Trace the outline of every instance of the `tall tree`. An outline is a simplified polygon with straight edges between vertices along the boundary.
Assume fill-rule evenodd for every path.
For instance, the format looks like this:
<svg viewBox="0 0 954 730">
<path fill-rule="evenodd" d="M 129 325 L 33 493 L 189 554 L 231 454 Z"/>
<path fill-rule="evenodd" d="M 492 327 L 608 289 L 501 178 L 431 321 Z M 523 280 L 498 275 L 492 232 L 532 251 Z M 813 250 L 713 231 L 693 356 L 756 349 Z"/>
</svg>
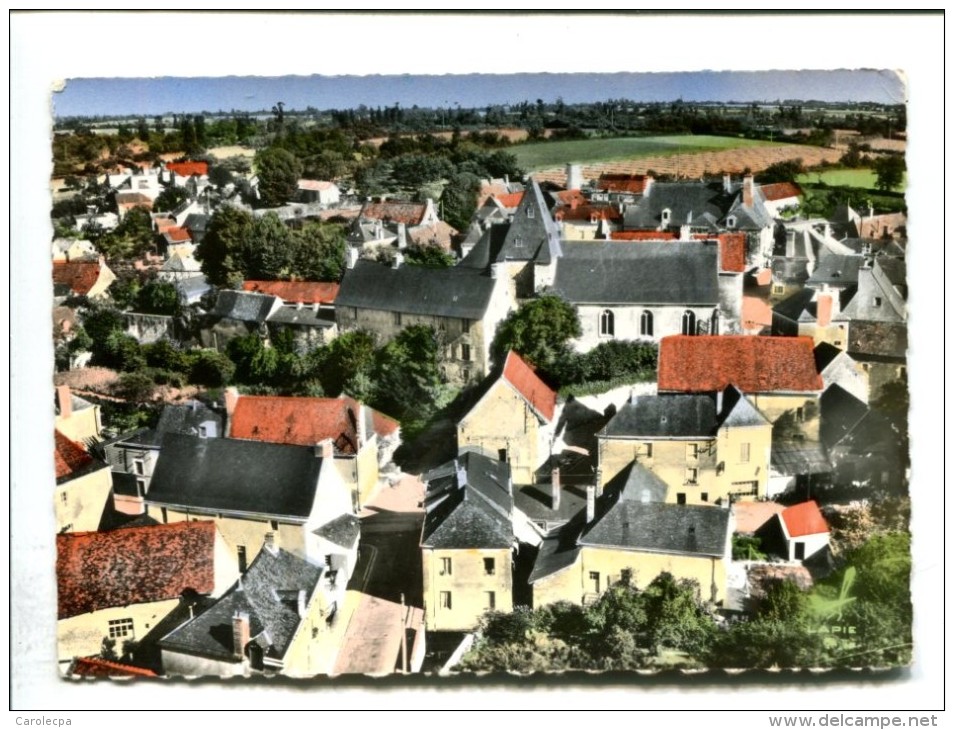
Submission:
<svg viewBox="0 0 954 730">
<path fill-rule="evenodd" d="M 233 285 L 244 279 L 245 259 L 245 252 L 251 245 L 254 222 L 252 216 L 245 211 L 229 206 L 222 206 L 211 216 L 205 237 L 196 249 L 195 256 L 200 262 L 203 273 L 211 284 L 221 287 Z"/>
<path fill-rule="evenodd" d="M 874 165 L 874 170 L 876 174 L 876 189 L 884 191 L 890 191 L 900 187 L 903 182 L 906 169 L 904 157 L 900 155 L 885 155 L 875 160 Z"/>
<path fill-rule="evenodd" d="M 258 186 L 259 194 L 263 204 L 268 207 L 274 207 L 281 206 L 294 198 L 297 188 L 297 184 L 302 175 L 302 165 L 293 153 L 281 148 L 271 147 L 261 152 L 256 155 L 256 166 L 259 182 Z"/>
<path fill-rule="evenodd" d="M 547 371 L 552 371 L 557 361 L 569 355 L 569 341 L 581 335 L 581 326 L 576 309 L 562 298 L 554 295 L 545 296 L 525 302 L 502 322 L 498 329 L 492 345 L 492 352 L 495 362 L 502 363 L 508 351 L 513 349 L 531 363 Z"/>
</svg>

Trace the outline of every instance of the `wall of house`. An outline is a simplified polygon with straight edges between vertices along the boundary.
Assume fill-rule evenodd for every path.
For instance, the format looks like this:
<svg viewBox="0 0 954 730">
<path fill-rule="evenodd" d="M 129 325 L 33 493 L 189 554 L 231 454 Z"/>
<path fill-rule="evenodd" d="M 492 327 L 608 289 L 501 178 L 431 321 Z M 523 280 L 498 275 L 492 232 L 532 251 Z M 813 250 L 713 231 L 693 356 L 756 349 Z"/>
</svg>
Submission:
<svg viewBox="0 0 954 730">
<path fill-rule="evenodd" d="M 582 603 L 583 590 L 582 573 L 582 562 L 579 556 L 576 562 L 564 569 L 540 579 L 532 584 L 533 594 L 533 607 L 537 608 L 561 601 L 569 601 L 578 605 Z"/>
<path fill-rule="evenodd" d="M 422 551 L 423 567 L 423 580 L 426 626 L 429 631 L 466 631 L 475 628 L 484 612 L 489 610 L 488 592 L 494 592 L 494 611 L 509 612 L 513 611 L 511 556 L 511 549 L 484 550 L 480 549 L 454 550 L 433 550 L 425 547 Z M 493 576 L 485 574 L 484 558 L 495 560 Z M 450 593 L 450 608 L 442 607 L 441 593 Z M 444 558 L 451 560 L 450 574 L 442 570 Z"/>
<path fill-rule="evenodd" d="M 168 600 L 108 608 L 59 620 L 57 624 L 58 660 L 61 664 L 71 661 L 74 657 L 98 655 L 103 647 L 103 639 L 109 637 L 109 621 L 132 619 L 133 623 L 131 635 L 116 638 L 115 652 L 122 655 L 124 641 L 141 639 L 160 621 L 179 604 L 179 599 L 176 597 Z"/>
<path fill-rule="evenodd" d="M 700 504 L 713 503 L 718 497 L 716 474 L 718 458 L 715 439 L 656 440 L 613 439 L 600 437 L 599 442 L 599 461 L 600 479 L 597 485 L 599 491 L 635 459 L 665 482 L 669 488 L 665 500 L 670 503 L 678 503 L 680 494 L 685 496 L 685 504 Z M 690 481 L 692 476 L 688 469 L 696 469 L 695 482 Z"/>
<path fill-rule="evenodd" d="M 268 341 L 267 328 L 263 325 L 259 327 L 253 324 L 247 324 L 238 320 L 222 319 L 211 327 L 200 330 L 200 339 L 203 347 L 216 349 L 220 352 L 224 352 L 229 342 L 234 338 L 244 336 L 257 331 L 264 340 Z"/>
<path fill-rule="evenodd" d="M 338 648 L 337 642 L 332 642 L 332 633 L 329 629 L 327 611 L 331 607 L 319 584 L 315 589 L 307 605 L 305 614 L 289 644 L 283 659 L 282 675 L 302 678 L 331 673 Z"/>
<path fill-rule="evenodd" d="M 718 459 L 723 468 L 716 481 L 716 491 L 718 498 L 725 499 L 730 495 L 735 499 L 753 499 L 765 497 L 767 491 L 771 457 L 772 428 L 769 423 L 759 426 L 733 427 L 719 429 L 717 436 Z M 753 488 L 756 494 L 748 494 Z"/>
<path fill-rule="evenodd" d="M 587 352 L 602 342 L 614 340 L 644 340 L 648 342 L 658 342 L 663 337 L 682 334 L 683 314 L 688 310 L 693 312 L 696 318 L 697 332 L 708 334 L 712 316 L 717 306 L 669 306 L 653 305 L 609 306 L 581 304 L 578 309 L 582 333 L 573 343 L 577 352 Z M 653 336 L 641 336 L 641 319 L 643 311 L 650 311 L 653 316 Z M 600 335 L 602 313 L 607 310 L 613 313 L 613 335 Z M 720 324 L 720 332 L 726 334 Z M 737 321 L 741 320 L 740 309 Z"/>
<path fill-rule="evenodd" d="M 152 344 L 164 338 L 175 338 L 175 329 L 174 318 L 170 316 L 138 313 L 126 313 L 124 316 L 125 320 L 126 334 L 132 336 L 141 344 Z"/>
<path fill-rule="evenodd" d="M 326 327 L 302 325 L 292 325 L 268 322 L 267 326 L 269 333 L 270 340 L 274 340 L 279 332 L 285 329 L 291 330 L 295 352 L 300 355 L 306 355 L 317 347 L 325 345 L 332 341 L 337 336 L 337 325 Z"/>
<path fill-rule="evenodd" d="M 101 410 L 99 404 L 84 408 L 73 410 L 67 418 L 57 414 L 55 421 L 55 429 L 71 440 L 83 444 L 91 440 L 98 441 L 101 433 Z"/>
<path fill-rule="evenodd" d="M 583 599 L 596 592 L 596 581 L 591 573 L 599 574 L 599 593 L 603 592 L 612 584 L 619 581 L 623 571 L 628 568 L 632 570 L 632 581 L 637 588 L 644 589 L 661 573 L 670 572 L 676 580 L 689 579 L 699 582 L 701 600 L 721 602 L 726 598 L 726 561 L 724 557 L 716 558 L 701 556 L 679 555 L 630 551 L 615 548 L 593 547 L 586 546 L 582 548 L 580 560 L 584 592 Z M 582 597 L 577 597 L 574 602 L 579 603 Z"/>
<path fill-rule="evenodd" d="M 867 376 L 869 385 L 868 404 L 881 397 L 884 387 L 889 384 L 901 381 L 906 377 L 906 366 L 904 362 L 865 362 L 860 364 L 861 371 Z"/>
<path fill-rule="evenodd" d="M 540 450 L 540 440 L 541 424 L 523 398 L 505 381 L 499 379 L 472 410 L 462 419 L 457 428 L 458 449 L 468 446 L 478 446 L 494 456 L 504 449 L 511 468 L 513 482 L 517 484 L 533 484 L 535 471 L 549 456 L 549 449 Z"/>
<path fill-rule="evenodd" d="M 57 532 L 82 532 L 98 530 L 103 511 L 111 497 L 112 483 L 112 471 L 105 465 L 100 469 L 59 485 L 54 489 L 54 506 Z"/>
<path fill-rule="evenodd" d="M 800 544 L 804 545 L 804 556 L 801 560 L 808 559 L 828 546 L 829 542 L 829 533 L 824 533 L 815 535 L 806 535 L 788 540 L 788 559 L 792 561 L 799 560 L 796 557 L 796 546 Z"/>
<path fill-rule="evenodd" d="M 247 661 L 240 661 L 230 662 L 176 652 L 163 649 L 161 653 L 163 673 L 169 676 L 204 677 L 223 677 L 246 676 L 250 674 Z"/>
<path fill-rule="evenodd" d="M 106 295 L 108 289 L 116 279 L 116 275 L 105 265 L 101 265 L 100 270 L 100 275 L 94 285 L 91 287 L 86 296 L 92 299 L 102 297 Z"/>
<path fill-rule="evenodd" d="M 799 430 L 803 433 L 806 440 L 817 441 L 820 417 L 819 393 L 805 393 L 777 394 L 770 393 L 764 394 L 746 394 L 746 396 L 763 416 L 773 424 L 785 413 L 790 413 L 796 420 Z M 802 417 L 797 416 L 799 408 L 802 412 Z"/>
<path fill-rule="evenodd" d="M 845 354 L 836 357 L 821 373 L 825 389 L 834 384 L 838 385 L 852 395 L 867 404 L 869 400 L 869 373 L 858 363 Z"/>
<path fill-rule="evenodd" d="M 712 334 L 742 334 L 743 274 L 722 272 L 718 276 L 719 300 L 719 322 L 718 331 Z"/>
<path fill-rule="evenodd" d="M 377 484 L 379 476 L 378 453 L 377 437 L 373 434 L 361 448 L 354 460 L 357 468 L 355 485 L 357 489 L 358 507 L 365 505 L 370 498 Z"/>
</svg>

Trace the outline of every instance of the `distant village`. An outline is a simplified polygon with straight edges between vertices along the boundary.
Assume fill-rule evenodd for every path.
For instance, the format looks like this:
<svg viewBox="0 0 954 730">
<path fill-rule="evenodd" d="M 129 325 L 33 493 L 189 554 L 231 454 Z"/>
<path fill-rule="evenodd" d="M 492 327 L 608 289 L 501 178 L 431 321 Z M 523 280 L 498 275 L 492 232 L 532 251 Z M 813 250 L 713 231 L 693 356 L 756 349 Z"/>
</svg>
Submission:
<svg viewBox="0 0 954 730">
<path fill-rule="evenodd" d="M 820 598 L 871 535 L 907 530 L 906 222 L 904 213 L 842 203 L 825 217 L 806 214 L 798 182 L 760 182 L 759 172 L 737 171 L 691 179 L 649 174 L 601 172 L 573 163 L 557 174 L 480 178 L 465 227 L 446 222 L 444 199 L 361 194 L 340 179 L 296 179 L 292 193 L 273 206 L 257 169 L 212 180 L 209 162 L 170 154 L 169 159 L 113 169 L 82 190 L 54 190 L 54 202 L 80 193 L 91 198 L 51 242 L 54 290 L 57 631 L 59 668 L 67 677 L 114 677 L 384 674 L 498 668 L 485 652 L 503 617 L 589 615 L 616 595 L 686 594 L 710 638 L 762 624 L 781 583 Z M 640 660 L 653 667 L 713 664 L 677 636 L 657 632 Z M 95 242 L 142 234 L 148 246 L 111 255 Z M 840 614 L 820 620 L 824 631 L 861 626 Z M 320 250 L 334 263 L 323 277 L 310 252 Z M 322 238 L 333 224 L 343 233 L 336 245 Z M 244 240 L 229 249 L 229 236 L 241 228 Z M 862 587 L 865 565 L 850 573 Z"/>
</svg>

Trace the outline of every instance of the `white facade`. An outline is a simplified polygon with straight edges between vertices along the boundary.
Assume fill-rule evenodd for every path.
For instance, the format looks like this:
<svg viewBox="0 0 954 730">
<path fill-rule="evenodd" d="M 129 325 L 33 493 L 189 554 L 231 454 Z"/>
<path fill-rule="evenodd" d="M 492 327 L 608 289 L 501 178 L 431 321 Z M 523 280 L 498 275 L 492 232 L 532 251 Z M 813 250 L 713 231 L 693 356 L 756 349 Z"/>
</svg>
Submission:
<svg viewBox="0 0 954 730">
<path fill-rule="evenodd" d="M 588 352 L 601 343 L 616 340 L 641 340 L 658 343 L 665 336 L 685 334 L 726 334 L 717 306 L 651 305 L 577 305 L 583 335 L 573 343 L 577 352 Z"/>
</svg>

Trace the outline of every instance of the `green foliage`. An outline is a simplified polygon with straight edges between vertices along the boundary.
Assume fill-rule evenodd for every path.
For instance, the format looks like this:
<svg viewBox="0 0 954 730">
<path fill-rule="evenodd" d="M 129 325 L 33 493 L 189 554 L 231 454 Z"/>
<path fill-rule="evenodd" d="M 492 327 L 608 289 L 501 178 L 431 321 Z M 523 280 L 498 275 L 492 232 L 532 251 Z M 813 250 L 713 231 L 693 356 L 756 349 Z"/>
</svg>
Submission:
<svg viewBox="0 0 954 730">
<path fill-rule="evenodd" d="M 174 316 L 181 314 L 182 307 L 178 292 L 174 284 L 156 279 L 148 281 L 137 293 L 137 311 L 145 313 Z"/>
<path fill-rule="evenodd" d="M 302 175 L 303 169 L 301 164 L 294 154 L 284 149 L 277 147 L 270 147 L 256 155 L 255 164 L 259 181 L 258 186 L 259 195 L 262 202 L 266 207 L 274 207 L 283 205 L 294 198 L 297 190 L 297 184 Z"/>
<path fill-rule="evenodd" d="M 189 374 L 189 380 L 193 383 L 213 387 L 219 387 L 230 384 L 235 373 L 235 366 L 228 357 L 211 349 L 203 349 L 195 352 L 192 357 Z"/>
<path fill-rule="evenodd" d="M 113 331 L 107 338 L 101 349 L 94 349 L 93 353 L 92 364 L 122 371 L 135 371 L 146 367 L 146 362 L 139 345 L 136 339 L 119 331 Z"/>
<path fill-rule="evenodd" d="M 418 265 L 430 268 L 447 268 L 455 265 L 456 259 L 450 254 L 444 251 L 440 246 L 431 244 L 419 245 L 415 244 L 410 246 L 404 251 L 405 259 L 405 263 L 412 265 Z"/>
<path fill-rule="evenodd" d="M 173 211 L 182 203 L 189 199 L 189 192 L 184 188 L 180 186 L 168 186 L 157 197 L 153 203 L 153 210 L 157 212 L 169 211 Z"/>
<path fill-rule="evenodd" d="M 759 182 L 763 184 L 785 182 L 794 182 L 798 176 L 804 172 L 803 162 L 801 158 L 787 160 L 774 163 L 770 165 L 758 175 Z"/>
<path fill-rule="evenodd" d="M 335 397 L 344 391 L 353 395 L 355 390 L 364 390 L 352 387 L 356 380 L 358 385 L 362 383 L 362 377 L 370 382 L 375 359 L 375 339 L 373 334 L 359 330 L 339 335 L 325 348 L 316 352 L 314 358 L 316 370 L 323 388 L 330 396 Z"/>
<path fill-rule="evenodd" d="M 891 191 L 897 189 L 902 185 L 906 169 L 905 161 L 903 155 L 892 155 L 879 156 L 875 161 L 873 167 L 877 178 L 875 186 L 878 190 L 885 191 Z"/>
<path fill-rule="evenodd" d="M 435 331 L 427 326 L 418 325 L 405 328 L 397 337 L 378 351 L 375 358 L 372 380 L 374 384 L 372 400 L 375 407 L 412 426 L 412 421 L 425 421 L 432 414 L 441 395 L 442 389 L 439 361 L 440 348 Z"/>
<path fill-rule="evenodd" d="M 765 560 L 767 557 L 765 553 L 761 551 L 761 539 L 757 537 L 735 534 L 732 537 L 732 554 L 733 560 Z"/>
<path fill-rule="evenodd" d="M 156 384 L 150 376 L 143 372 L 126 372 L 121 375 L 117 384 L 113 392 L 119 397 L 134 402 L 138 402 L 150 400 L 155 390 Z"/>
<path fill-rule="evenodd" d="M 276 349 L 266 346 L 257 334 L 252 333 L 244 336 L 234 338 L 228 343 L 227 350 L 228 357 L 235 365 L 235 372 L 234 377 L 240 382 L 250 384 L 267 384 L 275 377 L 279 367 L 280 354 Z"/>
<path fill-rule="evenodd" d="M 113 230 L 98 236 L 92 235 L 96 246 L 108 260 L 122 260 L 139 257 L 154 249 L 156 237 L 152 227 L 152 218 L 149 210 L 142 206 L 137 206 L 126 213 L 121 223 Z"/>
<path fill-rule="evenodd" d="M 477 199 L 480 189 L 480 178 L 472 172 L 462 172 L 452 176 L 444 188 L 440 201 L 442 209 L 442 218 L 451 226 L 461 231 L 466 230 L 475 211 L 478 203 Z"/>
<path fill-rule="evenodd" d="M 246 250 L 251 247 L 254 221 L 251 215 L 245 211 L 231 206 L 224 206 L 215 211 L 209 222 L 205 236 L 196 249 L 195 258 L 200 261 L 202 272 L 210 283 L 216 286 L 225 287 L 239 283 L 244 276 Z"/>
<path fill-rule="evenodd" d="M 300 229 L 292 232 L 289 266 L 294 277 L 308 281 L 339 281 L 343 275 L 346 267 L 346 237 L 344 228 L 341 224 L 320 222 L 309 222 Z"/>
<path fill-rule="evenodd" d="M 494 361 L 499 364 L 503 362 L 508 351 L 514 350 L 530 363 L 550 373 L 558 369 L 558 363 L 569 355 L 569 341 L 581 335 L 581 328 L 576 308 L 558 296 L 545 295 L 539 298 L 524 302 L 499 325 L 491 349 Z"/>
<path fill-rule="evenodd" d="M 650 381 L 656 378 L 658 348 L 656 344 L 636 341 L 613 340 L 601 343 L 587 353 L 569 353 L 554 363 L 549 373 L 564 387 L 584 384 L 614 382 L 621 385 L 639 381 Z"/>
<path fill-rule="evenodd" d="M 165 338 L 153 343 L 142 346 L 142 352 L 148 366 L 159 370 L 185 373 L 189 371 L 191 364 L 191 356 Z"/>
</svg>

